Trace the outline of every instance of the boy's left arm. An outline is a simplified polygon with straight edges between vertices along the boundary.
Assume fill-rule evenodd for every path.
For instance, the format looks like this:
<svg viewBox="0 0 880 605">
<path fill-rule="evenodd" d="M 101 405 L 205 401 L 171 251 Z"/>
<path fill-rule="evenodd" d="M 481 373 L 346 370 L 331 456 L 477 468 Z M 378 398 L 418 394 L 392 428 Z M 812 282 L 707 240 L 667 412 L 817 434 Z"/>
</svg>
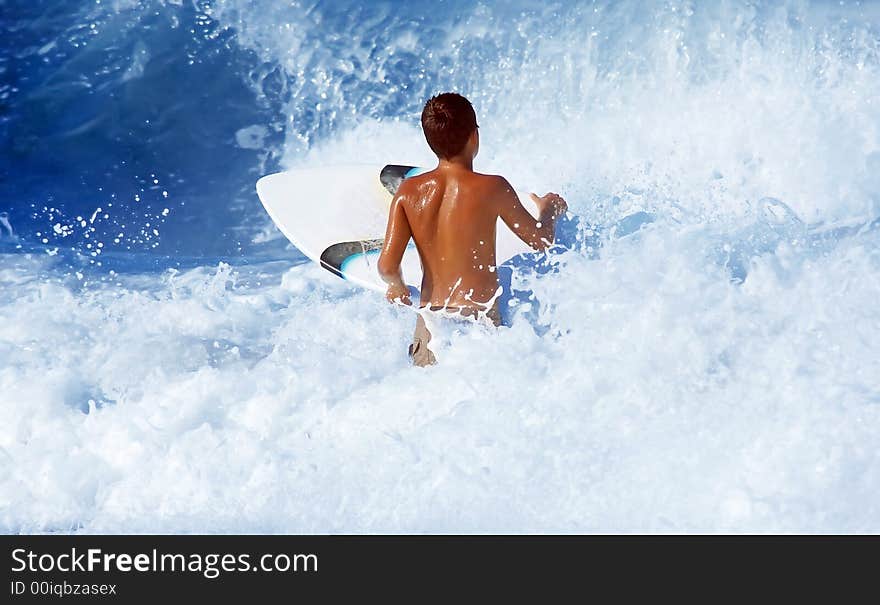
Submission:
<svg viewBox="0 0 880 605">
<path fill-rule="evenodd" d="M 398 302 L 411 306 L 409 289 L 404 282 L 401 269 L 402 259 L 412 233 L 399 192 L 392 200 L 384 243 L 377 265 L 380 276 L 389 285 L 385 296 L 391 303 Z"/>
</svg>

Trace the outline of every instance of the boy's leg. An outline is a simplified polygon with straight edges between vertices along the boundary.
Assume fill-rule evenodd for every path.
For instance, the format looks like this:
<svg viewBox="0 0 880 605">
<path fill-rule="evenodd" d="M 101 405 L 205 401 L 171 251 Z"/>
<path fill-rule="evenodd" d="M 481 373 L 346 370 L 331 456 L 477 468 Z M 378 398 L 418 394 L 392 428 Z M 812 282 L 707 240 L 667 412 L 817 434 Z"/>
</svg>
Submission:
<svg viewBox="0 0 880 605">
<path fill-rule="evenodd" d="M 412 344 L 409 347 L 409 355 L 414 365 L 420 367 L 437 364 L 435 355 L 428 349 L 428 344 L 431 339 L 431 334 L 426 325 L 423 317 L 420 313 L 417 318 Z"/>
</svg>

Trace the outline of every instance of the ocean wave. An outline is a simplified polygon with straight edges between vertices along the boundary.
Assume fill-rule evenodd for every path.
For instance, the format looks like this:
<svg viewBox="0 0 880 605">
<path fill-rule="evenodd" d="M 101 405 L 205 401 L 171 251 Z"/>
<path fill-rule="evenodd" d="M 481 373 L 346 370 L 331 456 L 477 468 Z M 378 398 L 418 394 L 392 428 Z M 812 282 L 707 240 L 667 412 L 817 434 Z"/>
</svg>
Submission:
<svg viewBox="0 0 880 605">
<path fill-rule="evenodd" d="M 794 531 L 877 531 L 880 461 L 875 452 L 880 396 L 880 245 L 880 22 L 877 5 L 797 2 L 638 3 L 288 2 L 134 0 L 113 2 L 15 3 L 3 14 L 0 97 L 0 250 L 0 528 L 7 532 Z M 573 211 L 573 249 L 516 265 L 511 280 L 518 295 L 513 324 L 495 335 L 460 333 L 439 366 L 420 372 L 407 366 L 405 349 L 413 317 L 309 264 L 270 224 L 252 190 L 257 176 L 276 169 L 364 161 L 427 165 L 432 159 L 417 125 L 424 98 L 447 88 L 464 92 L 476 105 L 483 143 L 478 169 L 505 174 L 517 187 L 564 193 Z"/>
</svg>

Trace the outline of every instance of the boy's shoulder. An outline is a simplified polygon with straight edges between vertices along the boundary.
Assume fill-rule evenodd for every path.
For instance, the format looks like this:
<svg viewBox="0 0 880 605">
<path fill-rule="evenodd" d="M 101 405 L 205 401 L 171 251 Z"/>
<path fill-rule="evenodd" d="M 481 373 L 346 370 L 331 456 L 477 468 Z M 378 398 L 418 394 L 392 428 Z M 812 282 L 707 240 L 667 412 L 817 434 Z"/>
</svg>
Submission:
<svg viewBox="0 0 880 605">
<path fill-rule="evenodd" d="M 434 187 L 438 181 L 446 177 L 436 169 L 406 178 L 401 182 L 398 188 L 398 196 L 403 197 L 418 196 L 427 187 Z M 486 192 L 493 191 L 501 191 L 511 188 L 508 182 L 503 176 L 492 174 L 486 174 L 473 171 L 467 175 L 466 179 L 469 186 L 480 189 Z"/>
<path fill-rule="evenodd" d="M 488 174 L 473 172 L 475 176 L 488 184 L 496 185 L 506 183 L 506 180 L 503 176 L 494 174 Z"/>
<path fill-rule="evenodd" d="M 490 189 L 502 189 L 508 187 L 509 185 L 506 179 L 501 175 L 481 173 L 472 170 L 468 175 L 468 179 L 470 184 Z"/>
<path fill-rule="evenodd" d="M 504 199 L 506 194 L 513 190 L 506 178 L 501 175 L 474 173 L 475 177 L 474 185 L 474 189 L 479 192 L 481 199 L 485 201 Z"/>
</svg>

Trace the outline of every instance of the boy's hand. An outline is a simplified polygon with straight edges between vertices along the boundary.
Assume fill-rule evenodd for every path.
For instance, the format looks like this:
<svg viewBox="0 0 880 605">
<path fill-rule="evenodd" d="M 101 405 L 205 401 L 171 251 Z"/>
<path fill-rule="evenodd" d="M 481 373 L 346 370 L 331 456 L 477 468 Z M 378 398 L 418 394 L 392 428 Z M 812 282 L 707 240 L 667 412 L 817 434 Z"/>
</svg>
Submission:
<svg viewBox="0 0 880 605">
<path fill-rule="evenodd" d="M 557 194 L 552 192 L 540 197 L 533 193 L 529 195 L 538 208 L 540 215 L 550 214 L 553 218 L 557 218 L 565 213 L 568 209 L 567 204 L 563 198 Z"/>
<path fill-rule="evenodd" d="M 409 289 L 406 285 L 401 283 L 402 284 L 393 284 L 389 286 L 386 292 L 386 298 L 389 302 L 394 303 L 404 304 L 408 306 L 412 304 L 410 297 Z"/>
</svg>

